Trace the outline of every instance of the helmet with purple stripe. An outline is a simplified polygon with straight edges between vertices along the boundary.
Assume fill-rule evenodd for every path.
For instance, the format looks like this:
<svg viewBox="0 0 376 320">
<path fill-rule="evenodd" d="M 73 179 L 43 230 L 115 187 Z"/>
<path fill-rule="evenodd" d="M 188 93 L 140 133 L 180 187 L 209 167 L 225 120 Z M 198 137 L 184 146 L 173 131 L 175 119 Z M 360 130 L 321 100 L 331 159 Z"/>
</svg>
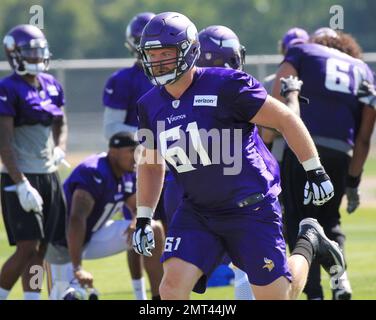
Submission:
<svg viewBox="0 0 376 320">
<path fill-rule="evenodd" d="M 199 38 L 201 49 L 201 53 L 197 63 L 198 66 L 205 67 L 225 67 L 242 70 L 245 62 L 245 47 L 241 45 L 238 37 L 232 30 L 227 27 L 219 25 L 213 25 L 215 26 L 210 26 L 200 31 Z"/>
<path fill-rule="evenodd" d="M 155 85 L 162 86 L 174 82 L 178 79 L 185 73 L 193 67 L 200 54 L 200 45 L 198 39 L 198 34 L 197 29 L 193 23 L 185 16 L 179 13 L 173 12 L 166 12 L 156 15 L 145 27 L 142 34 L 139 48 L 145 73 L 151 82 Z M 176 57 L 172 59 L 164 59 L 152 62 L 148 53 L 155 49 L 163 49 L 166 48 L 176 48 Z M 175 64 L 175 68 L 169 70 L 165 73 L 161 74 L 154 71 L 156 67 L 172 65 Z"/>
</svg>

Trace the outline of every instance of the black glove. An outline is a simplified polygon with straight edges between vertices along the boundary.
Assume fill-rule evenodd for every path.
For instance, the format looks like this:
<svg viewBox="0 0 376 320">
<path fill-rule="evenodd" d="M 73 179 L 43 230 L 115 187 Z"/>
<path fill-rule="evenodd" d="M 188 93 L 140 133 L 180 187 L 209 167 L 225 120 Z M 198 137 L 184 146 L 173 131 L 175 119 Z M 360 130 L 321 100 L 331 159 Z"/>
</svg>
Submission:
<svg viewBox="0 0 376 320">
<path fill-rule="evenodd" d="M 346 181 L 346 187 L 345 191 L 348 202 L 347 205 L 347 212 L 350 214 L 354 212 L 358 207 L 360 204 L 360 196 L 359 187 L 358 189 L 361 179 L 361 174 L 357 177 L 355 177 L 348 175 Z"/>
<path fill-rule="evenodd" d="M 310 204 L 311 200 L 314 205 L 318 206 L 322 205 L 331 199 L 334 195 L 334 188 L 332 183 L 329 177 L 326 173 L 323 167 L 318 168 L 313 170 L 306 171 L 307 177 L 307 181 L 304 190 L 304 205 Z"/>
<path fill-rule="evenodd" d="M 357 95 L 359 102 L 372 106 L 374 108 L 376 108 L 376 90 L 374 84 L 370 83 L 369 82 L 364 80 L 361 84 L 358 89 Z"/>
<path fill-rule="evenodd" d="M 152 256 L 151 250 L 155 248 L 154 234 L 151 225 L 151 218 L 137 218 L 136 227 L 132 240 L 134 249 L 138 254 L 148 256 L 148 257 Z"/>
</svg>

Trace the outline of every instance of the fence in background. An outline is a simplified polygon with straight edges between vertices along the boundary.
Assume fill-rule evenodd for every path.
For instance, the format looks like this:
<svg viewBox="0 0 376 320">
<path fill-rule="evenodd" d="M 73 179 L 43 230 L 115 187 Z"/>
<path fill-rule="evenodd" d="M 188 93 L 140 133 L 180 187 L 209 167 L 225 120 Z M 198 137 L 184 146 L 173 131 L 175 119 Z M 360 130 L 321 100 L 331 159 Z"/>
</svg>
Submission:
<svg viewBox="0 0 376 320">
<path fill-rule="evenodd" d="M 102 115 L 103 111 L 102 100 L 102 91 L 106 81 L 111 74 L 118 69 L 133 65 L 135 59 L 94 59 L 72 60 L 57 60 L 51 62 L 51 73 L 57 77 L 64 87 L 67 101 L 67 113 L 69 124 L 69 131 L 68 150 L 71 152 L 80 152 L 85 153 L 94 152 L 98 152 L 106 149 L 106 142 L 103 137 L 102 124 Z M 246 71 L 250 73 L 260 80 L 264 79 L 267 75 L 275 72 L 279 64 L 282 60 L 282 56 L 278 55 L 248 55 L 246 58 Z M 364 53 L 364 59 L 376 71 L 376 53 Z M 0 75 L 1 77 L 9 73 L 9 64 L 5 61 L 0 61 Z M 374 145 L 376 145 L 376 132 L 374 138 Z"/>
</svg>

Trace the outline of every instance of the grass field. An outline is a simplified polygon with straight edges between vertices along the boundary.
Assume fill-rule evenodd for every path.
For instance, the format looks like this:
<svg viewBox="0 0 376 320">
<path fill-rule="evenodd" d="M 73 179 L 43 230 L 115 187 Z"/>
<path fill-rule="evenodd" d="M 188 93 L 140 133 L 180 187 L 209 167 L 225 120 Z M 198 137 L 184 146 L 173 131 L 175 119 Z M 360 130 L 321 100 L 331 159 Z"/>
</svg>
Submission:
<svg viewBox="0 0 376 320">
<path fill-rule="evenodd" d="M 353 289 L 353 299 L 376 299 L 376 270 L 374 266 L 376 265 L 376 208 L 367 206 L 367 203 L 363 203 L 362 208 L 358 210 L 355 214 L 349 215 L 343 211 L 342 220 L 343 228 L 347 236 L 346 249 L 347 260 L 349 265 L 348 271 Z M 101 294 L 101 299 L 134 299 L 125 254 L 120 254 L 115 256 L 94 261 L 85 261 L 84 265 L 86 269 L 93 273 L 96 286 Z M 209 299 L 230 300 L 234 298 L 233 287 L 229 287 L 209 288 L 204 295 L 192 294 L 192 299 Z M 13 252 L 13 248 L 9 247 L 1 217 L 0 219 L 0 265 L 2 265 L 6 259 Z M 365 176 L 371 180 L 376 179 L 376 158 L 371 158 L 367 164 L 365 170 Z M 10 294 L 10 299 L 22 299 L 22 291 L 19 281 Z M 329 279 L 323 271 L 323 285 L 325 289 L 325 294 L 327 299 L 331 298 L 329 286 Z M 374 195 L 374 201 L 376 198 L 376 189 L 368 190 L 370 195 Z M 42 292 L 42 299 L 48 299 L 45 287 Z"/>
</svg>

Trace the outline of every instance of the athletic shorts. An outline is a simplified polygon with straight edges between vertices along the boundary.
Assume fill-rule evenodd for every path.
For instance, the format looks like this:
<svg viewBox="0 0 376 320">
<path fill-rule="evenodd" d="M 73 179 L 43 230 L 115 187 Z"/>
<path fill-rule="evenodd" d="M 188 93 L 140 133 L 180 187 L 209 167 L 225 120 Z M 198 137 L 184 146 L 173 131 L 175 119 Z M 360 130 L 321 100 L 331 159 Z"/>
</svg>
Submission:
<svg viewBox="0 0 376 320">
<path fill-rule="evenodd" d="M 174 215 L 169 228 L 164 252 L 162 256 L 162 262 L 173 257 L 177 257 L 198 267 L 204 274 L 195 286 L 194 291 L 198 293 L 205 293 L 207 280 L 216 267 L 221 263 L 225 253 L 229 256 L 234 265 L 247 273 L 250 283 L 259 286 L 266 286 L 282 276 L 291 281 L 291 275 L 288 268 L 287 262 L 285 241 L 282 234 L 281 208 L 277 199 L 266 198 L 261 201 L 248 207 L 236 209 L 228 214 L 210 215 L 198 210 L 184 200 Z"/>
<path fill-rule="evenodd" d="M 39 193 L 43 200 L 43 212 L 37 213 L 32 211 L 28 212 L 24 211 L 21 206 L 16 192 L 5 191 L 4 188 L 15 184 L 8 174 L 2 172 L 1 177 L 1 197 L 2 213 L 9 244 L 14 246 L 18 241 L 35 240 L 39 240 L 45 242 L 49 242 L 53 239 L 56 226 L 60 217 L 64 217 L 66 213 L 66 205 L 59 177 L 57 173 L 45 174 L 25 174 L 30 183 Z"/>
</svg>

